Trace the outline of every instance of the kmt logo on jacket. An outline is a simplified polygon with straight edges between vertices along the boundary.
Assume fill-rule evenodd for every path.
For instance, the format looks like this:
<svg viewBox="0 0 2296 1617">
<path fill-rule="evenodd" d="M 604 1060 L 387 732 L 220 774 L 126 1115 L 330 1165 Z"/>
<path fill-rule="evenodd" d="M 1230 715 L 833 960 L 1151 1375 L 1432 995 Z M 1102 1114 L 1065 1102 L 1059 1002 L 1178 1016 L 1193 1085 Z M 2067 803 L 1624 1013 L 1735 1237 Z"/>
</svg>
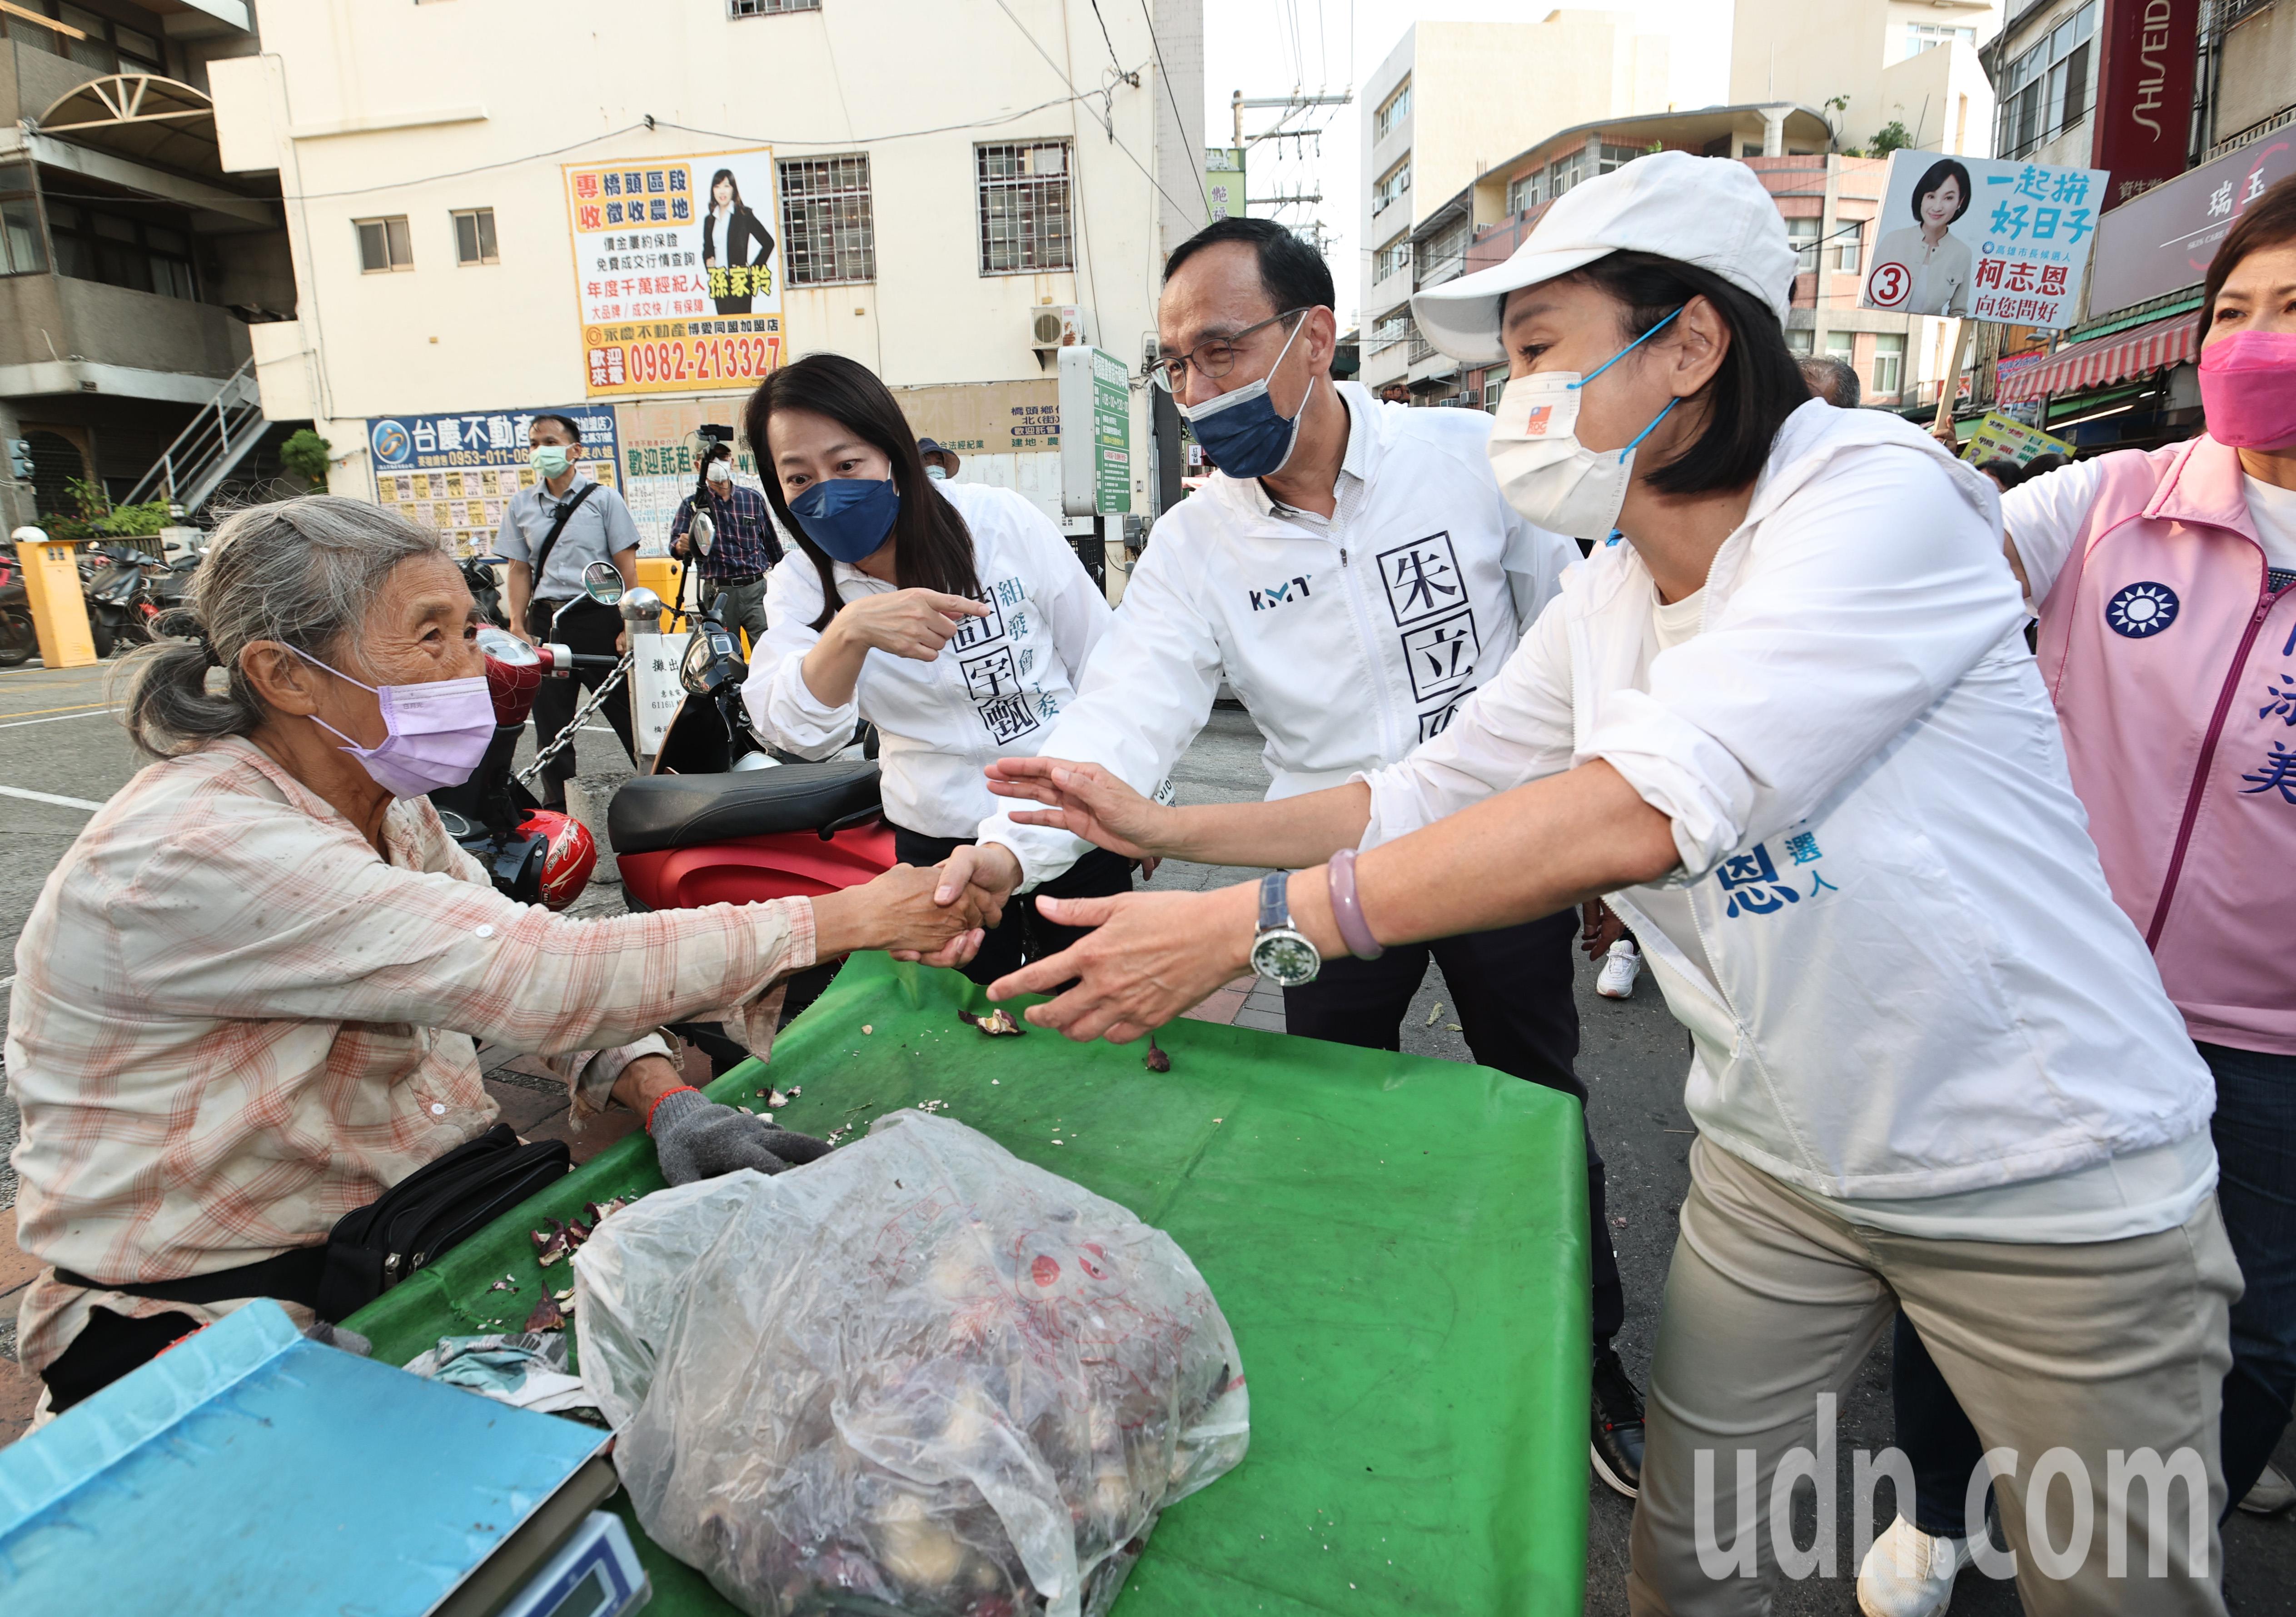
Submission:
<svg viewBox="0 0 2296 1617">
<path fill-rule="evenodd" d="M 1273 588 L 1249 590 L 1251 608 L 1255 612 L 1273 609 L 1292 600 L 1308 598 L 1310 595 L 1309 583 L 1312 574 L 1293 578 Z"/>
<path fill-rule="evenodd" d="M 2178 613 L 2180 603 L 2177 595 L 2167 586 L 2152 580 L 2129 585 L 2114 595 L 2106 604 L 2104 614 L 2107 626 L 2122 636 L 2144 639 L 2170 627 Z"/>
</svg>

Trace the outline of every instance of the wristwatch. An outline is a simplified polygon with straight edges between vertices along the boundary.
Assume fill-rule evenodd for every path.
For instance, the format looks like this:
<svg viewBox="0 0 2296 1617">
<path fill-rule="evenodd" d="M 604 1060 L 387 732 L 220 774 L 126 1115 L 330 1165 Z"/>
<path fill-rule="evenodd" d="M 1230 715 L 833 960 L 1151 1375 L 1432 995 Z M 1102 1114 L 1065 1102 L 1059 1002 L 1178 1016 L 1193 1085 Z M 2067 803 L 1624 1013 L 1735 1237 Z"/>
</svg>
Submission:
<svg viewBox="0 0 2296 1617">
<path fill-rule="evenodd" d="M 1314 944 L 1292 925 L 1288 904 L 1288 872 L 1272 872 L 1262 880 L 1257 932 L 1248 959 L 1256 974 L 1280 987 L 1302 986 L 1314 981 L 1320 972 L 1321 956 Z"/>
</svg>

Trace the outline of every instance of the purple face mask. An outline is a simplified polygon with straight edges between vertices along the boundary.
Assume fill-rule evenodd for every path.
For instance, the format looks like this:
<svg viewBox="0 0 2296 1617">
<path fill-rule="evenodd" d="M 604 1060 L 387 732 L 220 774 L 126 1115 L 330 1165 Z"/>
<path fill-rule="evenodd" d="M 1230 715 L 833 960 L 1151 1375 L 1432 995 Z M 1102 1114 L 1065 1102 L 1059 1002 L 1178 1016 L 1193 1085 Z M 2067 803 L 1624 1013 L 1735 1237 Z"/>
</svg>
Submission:
<svg viewBox="0 0 2296 1617">
<path fill-rule="evenodd" d="M 483 676 L 381 687 L 370 686 L 298 650 L 297 654 L 333 675 L 377 694 L 387 731 L 384 740 L 373 748 L 365 748 L 314 715 L 312 720 L 348 743 L 341 749 L 357 759 L 376 783 L 397 798 L 412 798 L 467 781 L 482 759 L 497 726 L 488 682 Z"/>
</svg>

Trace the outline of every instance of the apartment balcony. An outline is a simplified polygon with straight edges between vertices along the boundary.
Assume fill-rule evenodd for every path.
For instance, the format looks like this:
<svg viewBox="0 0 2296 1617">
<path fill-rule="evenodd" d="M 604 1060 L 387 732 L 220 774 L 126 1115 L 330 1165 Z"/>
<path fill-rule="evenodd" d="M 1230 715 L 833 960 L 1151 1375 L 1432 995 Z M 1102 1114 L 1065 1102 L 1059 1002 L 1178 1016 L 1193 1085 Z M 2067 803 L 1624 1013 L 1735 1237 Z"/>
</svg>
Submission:
<svg viewBox="0 0 2296 1617">
<path fill-rule="evenodd" d="M 94 394 L 195 404 L 206 401 L 250 355 L 248 326 L 214 305 L 49 273 L 0 276 L 0 396 Z"/>
</svg>

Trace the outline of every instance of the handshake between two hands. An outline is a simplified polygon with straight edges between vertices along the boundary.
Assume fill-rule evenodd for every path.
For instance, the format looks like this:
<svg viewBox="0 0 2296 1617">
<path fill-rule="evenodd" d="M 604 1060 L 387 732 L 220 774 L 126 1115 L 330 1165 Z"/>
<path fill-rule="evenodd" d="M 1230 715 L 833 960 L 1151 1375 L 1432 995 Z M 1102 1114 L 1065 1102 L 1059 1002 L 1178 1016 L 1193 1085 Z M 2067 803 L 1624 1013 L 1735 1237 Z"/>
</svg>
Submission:
<svg viewBox="0 0 2296 1617">
<path fill-rule="evenodd" d="M 1252 933 L 1249 889 L 1240 889 L 1242 907 L 1226 894 L 1130 893 L 1088 899 L 1037 898 L 1037 912 L 1058 926 L 1095 929 L 1069 949 L 1035 961 L 990 984 L 989 997 L 998 1000 L 1071 986 L 1051 1003 L 1030 1008 L 1028 1020 L 1079 1040 L 1130 1041 L 1180 1014 L 1239 972 Z M 958 847 L 945 863 L 928 871 L 899 866 L 863 888 L 885 906 L 874 943 L 900 959 L 960 967 L 975 956 L 988 928 L 998 925 L 1024 874 L 1011 850 L 994 843 Z M 1153 869 L 1170 812 L 1097 766 L 1043 758 L 996 759 L 988 769 L 991 792 L 1045 806 L 1013 813 L 1016 823 L 1058 827 Z M 1238 911 L 1231 924 L 1207 913 L 1214 905 Z"/>
</svg>

